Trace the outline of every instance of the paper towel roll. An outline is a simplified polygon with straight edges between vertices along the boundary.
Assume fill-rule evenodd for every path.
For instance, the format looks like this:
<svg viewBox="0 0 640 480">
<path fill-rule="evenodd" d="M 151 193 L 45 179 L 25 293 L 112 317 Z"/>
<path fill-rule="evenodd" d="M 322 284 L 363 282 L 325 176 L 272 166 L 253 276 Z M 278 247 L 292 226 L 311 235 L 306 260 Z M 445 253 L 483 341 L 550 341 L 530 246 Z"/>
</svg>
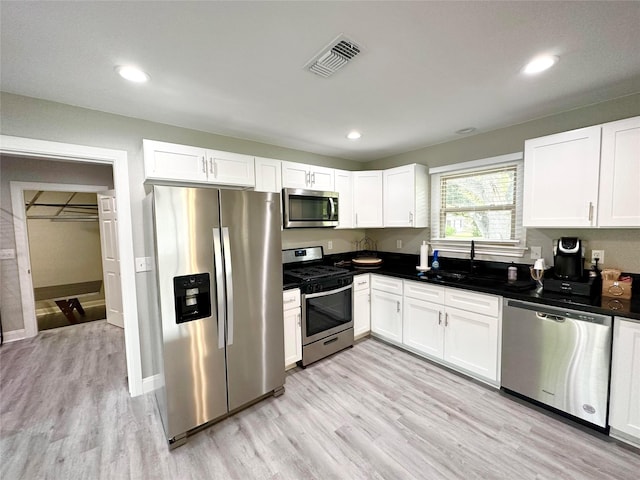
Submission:
<svg viewBox="0 0 640 480">
<path fill-rule="evenodd" d="M 426 243 L 426 241 L 423 241 L 423 243 L 420 247 L 420 267 L 425 268 L 429 267 L 428 266 L 428 250 L 429 246 Z"/>
</svg>

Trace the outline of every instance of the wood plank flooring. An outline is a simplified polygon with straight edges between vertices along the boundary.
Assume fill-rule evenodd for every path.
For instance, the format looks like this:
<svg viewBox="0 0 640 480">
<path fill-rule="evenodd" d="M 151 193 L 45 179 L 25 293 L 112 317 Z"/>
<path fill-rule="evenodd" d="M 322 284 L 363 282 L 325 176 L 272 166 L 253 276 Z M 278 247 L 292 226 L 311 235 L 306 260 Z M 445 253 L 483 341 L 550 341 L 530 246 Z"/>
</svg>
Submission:
<svg viewBox="0 0 640 480">
<path fill-rule="evenodd" d="M 302 370 L 296 369 L 287 376 L 285 395 L 278 398 L 270 398 L 191 437 L 186 445 L 168 452 L 153 394 L 131 399 L 127 394 L 123 331 L 103 320 L 44 332 L 35 338 L 0 347 L 0 479 L 273 479 L 635 479 L 640 478 L 640 454 L 601 435 L 588 432 L 376 340 L 366 340 L 347 350 Z"/>
</svg>

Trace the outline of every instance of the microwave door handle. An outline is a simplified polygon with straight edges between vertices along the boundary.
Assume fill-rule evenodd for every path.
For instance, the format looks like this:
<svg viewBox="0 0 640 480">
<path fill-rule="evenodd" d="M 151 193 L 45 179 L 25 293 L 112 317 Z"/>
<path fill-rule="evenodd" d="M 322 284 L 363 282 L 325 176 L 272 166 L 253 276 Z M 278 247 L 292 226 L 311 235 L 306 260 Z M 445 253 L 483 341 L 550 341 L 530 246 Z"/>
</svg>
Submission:
<svg viewBox="0 0 640 480">
<path fill-rule="evenodd" d="M 224 279 L 222 263 L 222 252 L 219 228 L 213 228 L 213 239 L 215 276 L 217 299 L 216 303 L 217 305 L 218 345 L 218 349 L 223 349 L 225 345 L 224 333 L 226 303 L 224 289 Z"/>
<path fill-rule="evenodd" d="M 330 215 L 329 219 L 332 220 L 336 219 L 335 218 L 335 204 L 334 199 L 333 197 L 329 197 Z"/>
<path fill-rule="evenodd" d="M 227 342 L 228 346 L 233 345 L 234 328 L 233 291 L 232 270 L 231 257 L 229 233 L 228 227 L 222 227 L 222 232 L 224 255 L 226 282 L 227 321 L 228 325 Z"/>
</svg>

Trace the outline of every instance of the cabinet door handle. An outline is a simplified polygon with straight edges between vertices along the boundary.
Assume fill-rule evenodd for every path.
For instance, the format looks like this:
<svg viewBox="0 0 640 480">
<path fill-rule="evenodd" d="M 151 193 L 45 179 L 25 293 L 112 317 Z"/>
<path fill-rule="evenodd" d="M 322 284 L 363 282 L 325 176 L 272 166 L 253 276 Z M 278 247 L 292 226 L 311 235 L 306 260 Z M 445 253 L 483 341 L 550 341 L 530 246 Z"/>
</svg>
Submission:
<svg viewBox="0 0 640 480">
<path fill-rule="evenodd" d="M 287 304 L 296 302 L 296 298 L 291 298 L 293 299 L 290 299 L 285 302 L 283 302 Z"/>
<path fill-rule="evenodd" d="M 441 325 L 442 323 L 442 312 L 439 311 L 438 314 L 438 324 Z"/>
<path fill-rule="evenodd" d="M 368 303 L 371 303 L 371 294 L 368 294 Z"/>
<path fill-rule="evenodd" d="M 411 212 L 409 212 L 409 224 L 412 225 L 413 225 L 413 213 Z"/>
<path fill-rule="evenodd" d="M 448 325 L 448 313 L 445 313 L 445 327 L 449 326 Z"/>
<path fill-rule="evenodd" d="M 311 176 L 310 172 L 306 172 L 305 175 L 305 184 L 308 186 L 310 186 L 310 180 Z"/>
<path fill-rule="evenodd" d="M 588 218 L 589 222 L 592 222 L 593 216 L 593 202 L 589 202 Z"/>
<path fill-rule="evenodd" d="M 297 320 L 298 326 L 301 326 L 301 314 L 298 313 L 297 316 Z"/>
<path fill-rule="evenodd" d="M 355 217 L 355 225 L 357 228 L 358 224 L 358 215 L 356 212 Z"/>
<path fill-rule="evenodd" d="M 209 173 L 211 173 L 215 178 L 215 163 L 213 158 L 212 156 L 209 160 Z"/>
<path fill-rule="evenodd" d="M 397 311 L 399 314 L 400 310 L 400 301 L 397 301 Z"/>
<path fill-rule="evenodd" d="M 202 172 L 206 174 L 207 173 L 206 166 L 206 159 L 203 155 L 202 160 Z"/>
<path fill-rule="evenodd" d="M 315 172 L 313 173 L 311 173 L 311 183 L 312 185 L 315 184 Z"/>
<path fill-rule="evenodd" d="M 366 281 L 361 281 L 363 282 L 358 282 L 357 284 L 358 286 L 366 284 Z"/>
</svg>

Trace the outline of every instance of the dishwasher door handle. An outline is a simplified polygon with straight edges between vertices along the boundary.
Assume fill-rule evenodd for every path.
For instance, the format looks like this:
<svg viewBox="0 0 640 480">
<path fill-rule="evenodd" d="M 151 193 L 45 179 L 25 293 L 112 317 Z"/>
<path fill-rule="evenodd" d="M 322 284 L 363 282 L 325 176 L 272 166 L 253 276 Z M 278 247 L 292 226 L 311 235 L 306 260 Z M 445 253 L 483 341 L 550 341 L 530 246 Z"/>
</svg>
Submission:
<svg viewBox="0 0 640 480">
<path fill-rule="evenodd" d="M 566 321 L 565 317 L 553 315 L 542 312 L 536 312 L 536 316 L 541 319 L 546 319 L 555 321 L 559 323 L 562 323 Z"/>
</svg>

